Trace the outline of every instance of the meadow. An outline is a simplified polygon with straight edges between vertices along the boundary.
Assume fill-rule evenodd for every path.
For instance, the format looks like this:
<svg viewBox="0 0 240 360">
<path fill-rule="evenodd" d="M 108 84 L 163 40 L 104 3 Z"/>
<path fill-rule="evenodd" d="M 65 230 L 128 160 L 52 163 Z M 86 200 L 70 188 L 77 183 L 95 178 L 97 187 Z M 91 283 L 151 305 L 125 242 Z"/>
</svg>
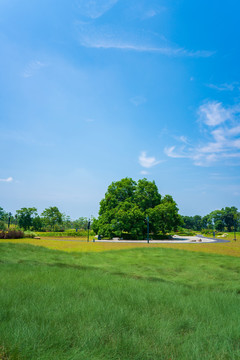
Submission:
<svg viewBox="0 0 240 360">
<path fill-rule="evenodd" d="M 233 251 L 237 252 L 240 240 L 227 244 L 175 244 L 191 247 L 186 250 L 168 248 L 164 245 L 91 243 L 70 240 L 48 240 L 21 239 L 23 240 L 1 241 L 0 246 L 0 360 L 45 360 L 49 359 L 74 360 L 159 360 L 240 359 L 240 323 L 239 319 L 240 291 L 240 267 L 239 254 L 233 257 Z M 231 256 L 213 253 L 211 247 L 207 249 L 202 245 L 225 247 Z"/>
<path fill-rule="evenodd" d="M 86 236 L 77 237 L 64 237 L 53 239 L 52 236 L 41 235 L 41 239 L 26 239 L 8 240 L 8 242 L 22 244 L 24 243 L 33 245 L 46 247 L 50 249 L 61 250 L 71 252 L 96 252 L 112 250 L 116 250 L 136 248 L 169 248 L 189 251 L 210 253 L 226 255 L 237 257 L 236 256 L 240 257 L 240 233 L 237 233 L 237 242 L 233 241 L 234 233 L 230 233 L 224 240 L 232 240 L 228 243 L 220 243 L 216 244 L 212 243 L 201 243 L 171 244 L 172 243 L 165 244 L 156 244 L 136 243 L 132 242 L 128 243 L 106 243 L 92 242 L 94 236 L 90 237 L 89 243 Z M 0 240 L 0 243 L 6 243 L 6 240 Z"/>
</svg>

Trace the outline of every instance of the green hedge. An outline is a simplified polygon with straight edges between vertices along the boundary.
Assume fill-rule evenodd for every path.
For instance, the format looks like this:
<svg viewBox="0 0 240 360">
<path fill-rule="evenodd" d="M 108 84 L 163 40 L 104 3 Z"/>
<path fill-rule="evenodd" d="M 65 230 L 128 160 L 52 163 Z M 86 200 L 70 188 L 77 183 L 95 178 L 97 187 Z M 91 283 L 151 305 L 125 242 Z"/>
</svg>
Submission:
<svg viewBox="0 0 240 360">
<path fill-rule="evenodd" d="M 86 230 L 79 230 L 77 231 L 73 229 L 72 229 L 61 232 L 36 232 L 37 236 L 48 237 L 87 237 L 88 233 Z M 89 232 L 89 236 L 94 236 L 95 234 L 91 229 Z"/>
</svg>

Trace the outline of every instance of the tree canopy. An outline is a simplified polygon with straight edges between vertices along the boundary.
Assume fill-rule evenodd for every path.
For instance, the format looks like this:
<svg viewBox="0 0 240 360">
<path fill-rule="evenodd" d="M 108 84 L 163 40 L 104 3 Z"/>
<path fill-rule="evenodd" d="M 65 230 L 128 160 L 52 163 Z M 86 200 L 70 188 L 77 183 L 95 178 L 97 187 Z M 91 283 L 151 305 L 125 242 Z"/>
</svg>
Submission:
<svg viewBox="0 0 240 360">
<path fill-rule="evenodd" d="M 37 215 L 37 209 L 34 207 L 30 208 L 21 208 L 21 209 L 16 211 L 19 226 L 25 230 L 29 229 L 33 224 L 34 219 Z"/>
<path fill-rule="evenodd" d="M 232 206 L 233 207 L 226 207 L 219 210 L 215 210 L 208 214 L 202 217 L 198 215 L 192 216 L 182 216 L 183 225 L 185 228 L 194 230 L 201 231 L 201 229 L 214 229 L 218 231 L 226 231 L 230 232 L 239 227 L 239 223 L 240 215 L 236 207 Z"/>
<path fill-rule="evenodd" d="M 54 226 L 62 224 L 63 219 L 63 215 L 55 205 L 54 207 L 50 207 L 45 209 L 42 213 L 43 220 L 45 224 L 45 225 L 50 226 L 53 230 L 54 228 Z"/>
<path fill-rule="evenodd" d="M 160 232 L 165 233 L 177 228 L 180 223 L 180 218 L 177 206 L 173 199 L 170 195 L 166 195 L 163 200 L 154 181 L 149 181 L 146 179 L 142 179 L 137 182 L 130 178 L 125 178 L 121 180 L 110 184 L 104 197 L 100 203 L 99 218 L 94 220 L 92 227 L 95 232 L 105 237 L 112 237 L 116 236 L 121 237 L 128 237 L 141 239 L 146 237 L 147 229 L 146 217 L 149 216 L 150 231 L 154 236 Z"/>
</svg>

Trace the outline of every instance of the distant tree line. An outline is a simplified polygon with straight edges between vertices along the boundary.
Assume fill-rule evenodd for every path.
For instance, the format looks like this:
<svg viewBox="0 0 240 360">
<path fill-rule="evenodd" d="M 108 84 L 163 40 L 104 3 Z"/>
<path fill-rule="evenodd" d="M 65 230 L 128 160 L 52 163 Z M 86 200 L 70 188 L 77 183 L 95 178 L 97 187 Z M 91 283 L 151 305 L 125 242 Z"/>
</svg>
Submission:
<svg viewBox="0 0 240 360">
<path fill-rule="evenodd" d="M 12 213 L 8 213 L 0 206 L 0 230 L 6 230 L 10 225 L 14 225 L 24 230 L 41 231 L 63 231 L 69 229 L 79 229 L 87 230 L 88 224 L 88 219 L 85 217 L 80 217 L 75 220 L 71 220 L 70 216 L 65 215 L 65 214 L 60 212 L 56 206 L 47 208 L 39 215 L 35 207 L 28 208 L 24 207 L 19 210 L 18 209 L 14 215 Z"/>
<path fill-rule="evenodd" d="M 181 216 L 182 222 L 182 226 L 187 229 L 195 230 L 196 231 L 200 231 L 203 229 L 207 229 L 212 230 L 214 229 L 221 232 L 226 231 L 230 232 L 235 230 L 236 231 L 240 230 L 240 213 L 236 207 L 226 207 L 219 210 L 215 210 L 208 214 L 202 217 L 200 215 L 190 216 Z"/>
</svg>

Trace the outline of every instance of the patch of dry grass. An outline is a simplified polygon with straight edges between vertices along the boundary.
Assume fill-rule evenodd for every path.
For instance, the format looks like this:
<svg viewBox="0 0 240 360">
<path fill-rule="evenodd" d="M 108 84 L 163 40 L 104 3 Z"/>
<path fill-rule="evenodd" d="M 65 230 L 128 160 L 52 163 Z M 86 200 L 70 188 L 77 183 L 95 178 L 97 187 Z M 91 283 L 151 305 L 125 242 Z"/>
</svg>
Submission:
<svg viewBox="0 0 240 360">
<path fill-rule="evenodd" d="M 182 244 L 170 244 L 150 244 L 142 243 L 144 244 L 136 243 L 100 243 L 98 242 L 94 243 L 91 241 L 87 242 L 85 237 L 79 240 L 72 238 L 58 240 L 46 238 L 41 238 L 40 240 L 34 239 L 3 240 L 0 240 L 0 242 L 19 243 L 24 243 L 33 245 L 38 246 L 43 246 L 52 249 L 60 250 L 70 252 L 99 252 L 103 251 L 116 250 L 136 248 L 143 248 L 156 247 L 178 249 L 189 251 L 203 252 L 240 257 L 240 238 L 239 235 L 236 242 L 232 240 L 228 243 L 200 243 L 188 244 L 190 243 Z"/>
</svg>

